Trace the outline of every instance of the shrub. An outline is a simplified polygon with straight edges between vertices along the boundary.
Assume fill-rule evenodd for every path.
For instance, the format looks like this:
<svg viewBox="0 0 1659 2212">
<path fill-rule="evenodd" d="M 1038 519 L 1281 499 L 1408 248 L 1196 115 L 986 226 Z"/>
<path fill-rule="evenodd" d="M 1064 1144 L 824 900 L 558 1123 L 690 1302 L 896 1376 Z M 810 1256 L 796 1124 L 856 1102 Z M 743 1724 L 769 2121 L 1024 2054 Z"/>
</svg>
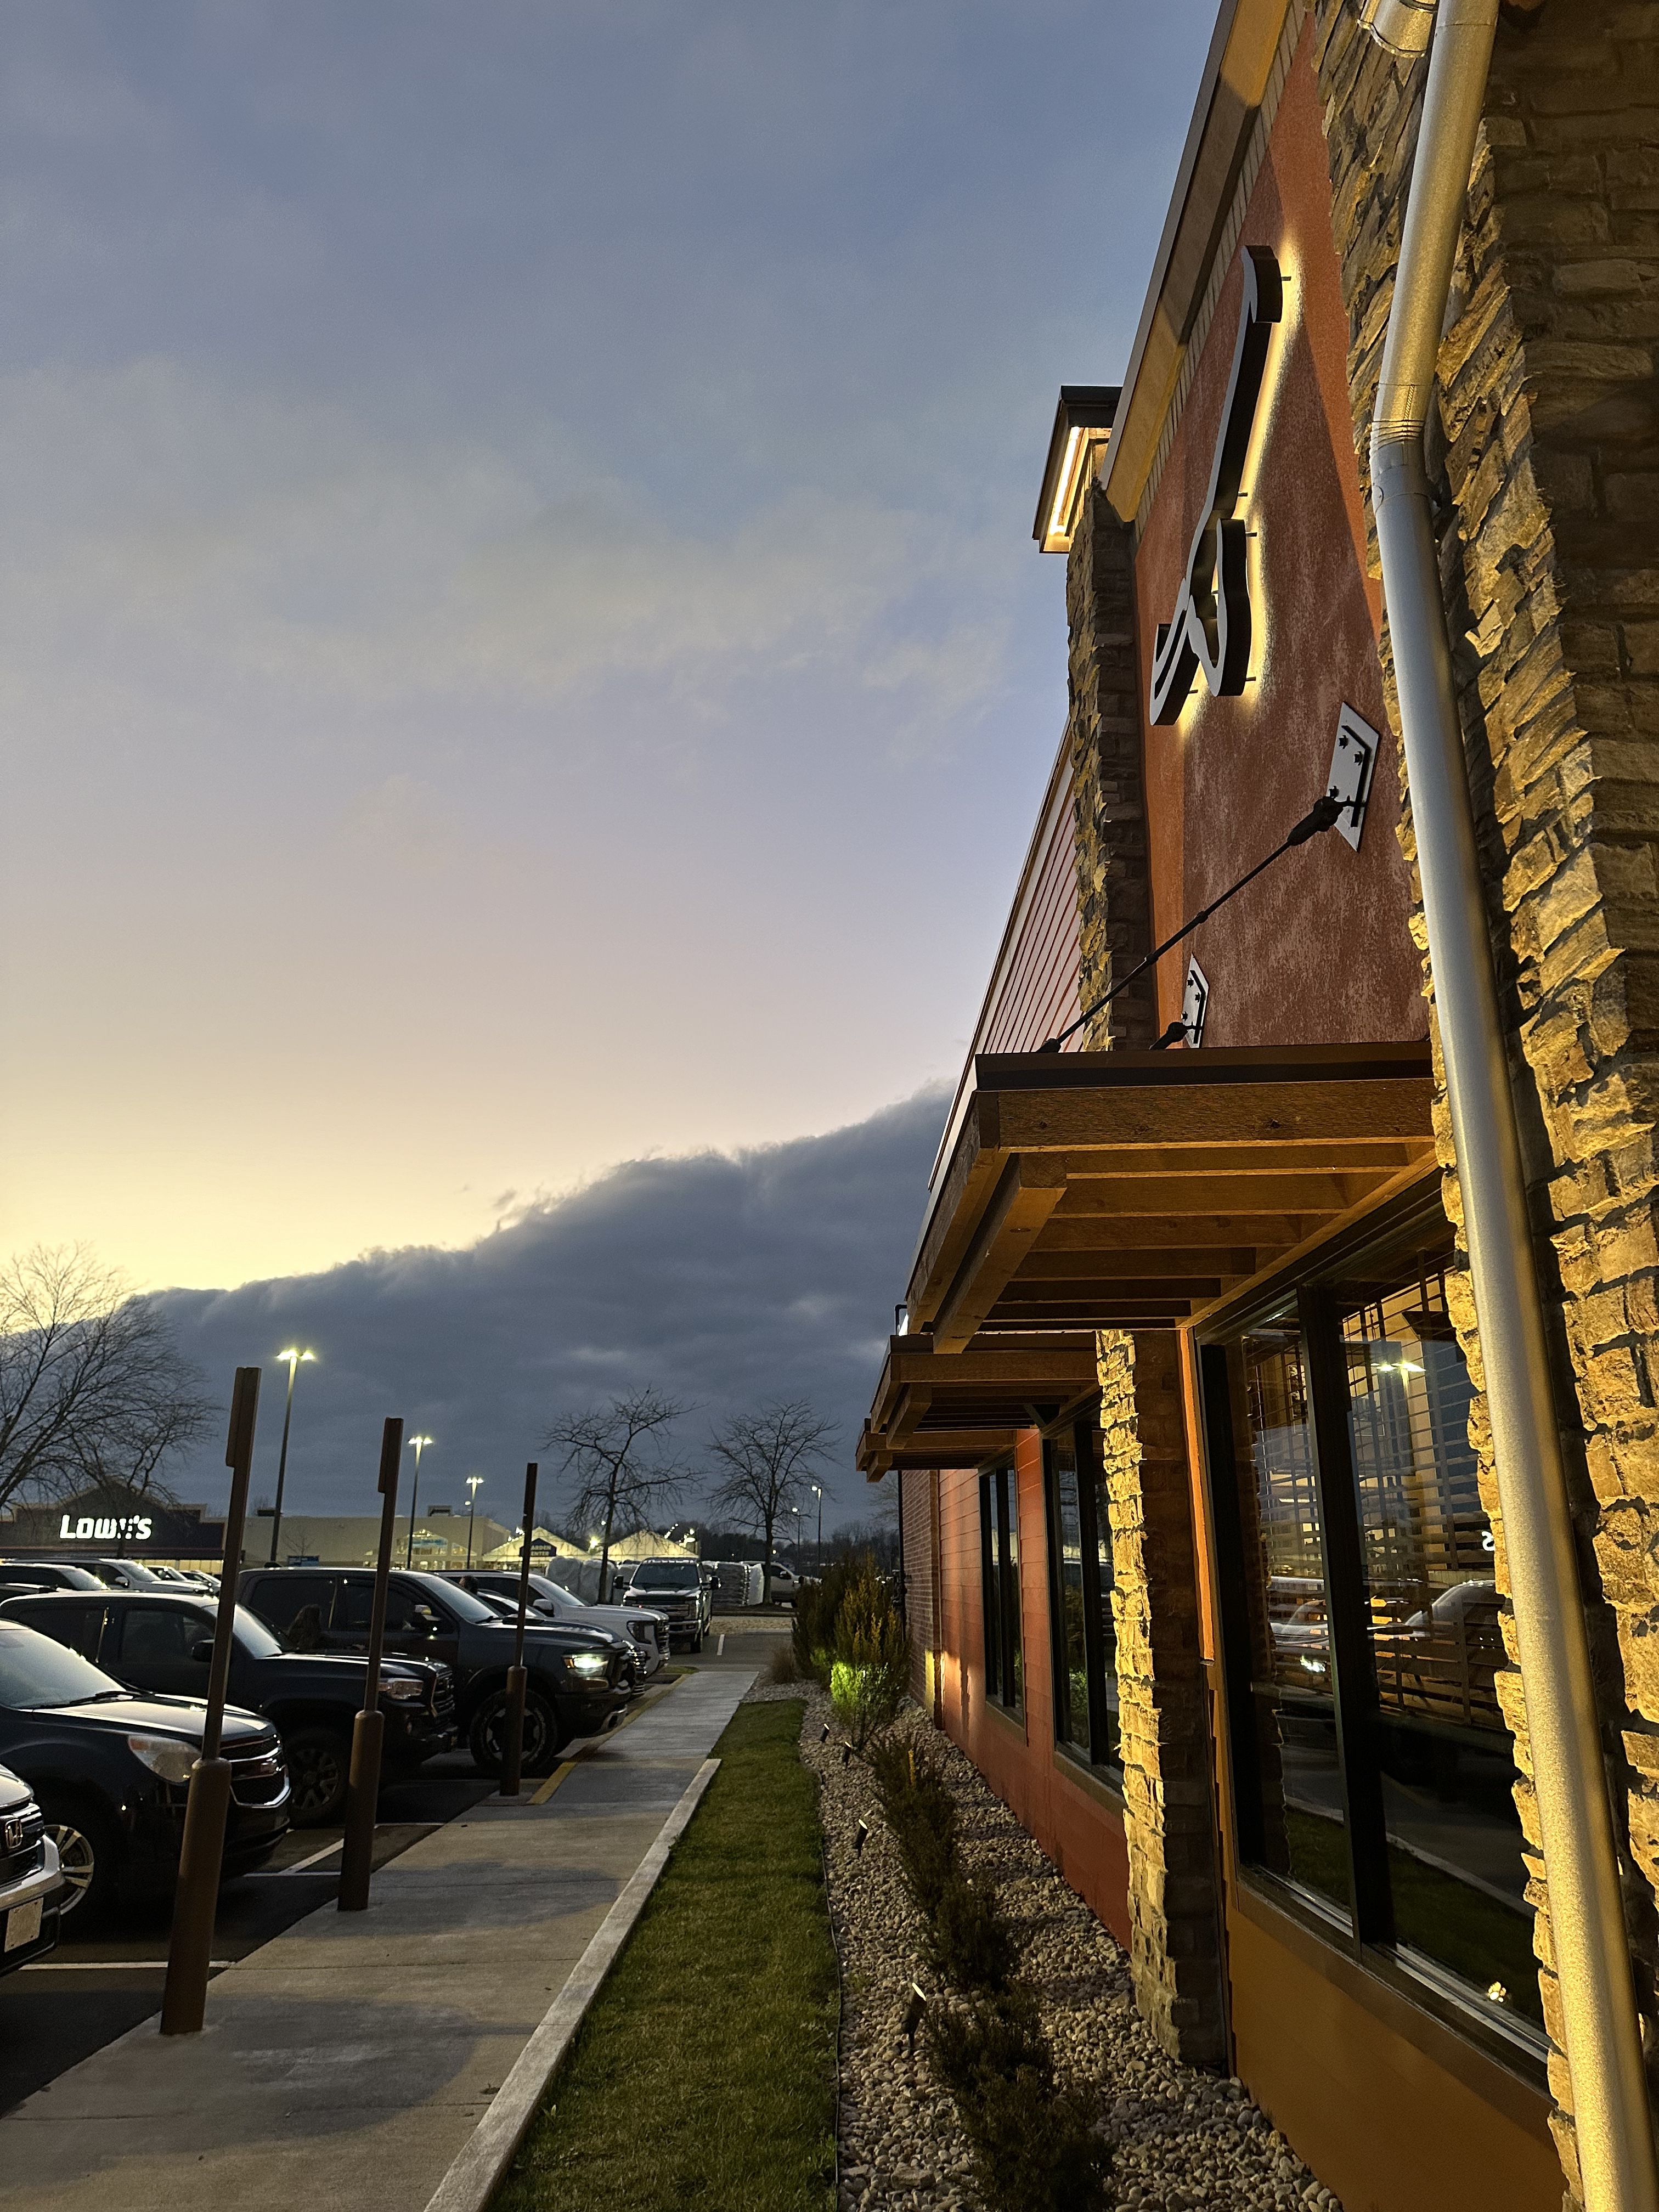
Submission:
<svg viewBox="0 0 1659 2212">
<path fill-rule="evenodd" d="M 996 2212 L 1094 2212 L 1103 2204 L 1111 2167 L 1111 2152 L 1093 2119 L 1091 2100 L 1083 2092 L 1056 2084 L 1052 2052 L 1042 2031 L 1035 1996 L 1017 1983 L 996 1996 L 940 2008 L 929 2021 L 929 2041 L 936 2069 L 951 2092 L 977 2167 L 982 2192 Z"/>
<path fill-rule="evenodd" d="M 878 1800 L 898 1850 L 902 1872 L 920 1914 L 931 1925 L 945 1886 L 956 1872 L 956 1805 L 936 1760 L 912 1738 L 907 1742 L 877 1742 L 866 1753 Z"/>
<path fill-rule="evenodd" d="M 833 1705 L 855 1753 L 859 1754 L 895 1720 L 908 1686 L 910 1655 L 908 1634 L 886 1586 L 867 1559 L 845 1593 L 835 1620 L 830 1688 Z"/>
<path fill-rule="evenodd" d="M 797 1682 L 801 1679 L 793 1645 L 779 1643 L 774 1650 L 769 1663 L 768 1678 L 772 1683 L 781 1685 Z"/>
<path fill-rule="evenodd" d="M 973 1883 L 962 1872 L 952 1870 L 940 1886 L 937 1903 L 926 1935 L 930 1962 L 958 1986 L 969 1990 L 996 1992 L 1006 1988 L 1014 1967 L 1012 1936 L 992 1888 Z"/>
<path fill-rule="evenodd" d="M 796 1597 L 791 1636 L 797 1667 L 802 1680 L 816 1679 L 829 1690 L 835 1654 L 836 1625 L 846 1596 L 868 1562 L 868 1555 L 848 1555 L 830 1565 L 818 1584 L 804 1586 Z"/>
</svg>

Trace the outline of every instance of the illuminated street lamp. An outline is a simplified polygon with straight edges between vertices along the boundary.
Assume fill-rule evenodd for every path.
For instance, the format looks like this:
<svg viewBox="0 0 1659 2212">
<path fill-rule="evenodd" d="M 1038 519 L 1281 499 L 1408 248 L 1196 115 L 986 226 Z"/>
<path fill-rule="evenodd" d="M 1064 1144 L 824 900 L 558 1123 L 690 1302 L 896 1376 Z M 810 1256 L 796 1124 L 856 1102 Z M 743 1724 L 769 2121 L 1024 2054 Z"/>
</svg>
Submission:
<svg viewBox="0 0 1659 2212">
<path fill-rule="evenodd" d="M 282 1434 L 270 1547 L 268 1565 L 273 1566 L 276 1564 L 295 1385 L 298 1364 L 313 1361 L 316 1356 L 311 1350 L 291 1347 L 276 1355 L 276 1359 L 289 1363 L 289 1370 L 283 1426 Z"/>
<path fill-rule="evenodd" d="M 823 1491 L 821 1486 L 812 1482 L 809 1486 L 817 1499 L 817 1530 L 815 1551 L 815 1575 L 822 1580 L 822 1529 Z"/>
<path fill-rule="evenodd" d="M 474 1531 L 476 1511 L 476 1492 L 485 1479 L 475 1473 L 465 1479 L 470 1495 L 469 1516 L 469 1530 L 466 1564 L 468 1570 L 472 1566 Z"/>
<path fill-rule="evenodd" d="M 415 1471 L 411 1487 L 409 1534 L 406 1550 L 406 1568 L 412 1566 L 412 1548 L 416 1522 L 420 1462 L 422 1449 L 434 1442 L 429 1436 L 418 1435 L 408 1440 L 409 1448 L 415 1452 Z"/>
</svg>

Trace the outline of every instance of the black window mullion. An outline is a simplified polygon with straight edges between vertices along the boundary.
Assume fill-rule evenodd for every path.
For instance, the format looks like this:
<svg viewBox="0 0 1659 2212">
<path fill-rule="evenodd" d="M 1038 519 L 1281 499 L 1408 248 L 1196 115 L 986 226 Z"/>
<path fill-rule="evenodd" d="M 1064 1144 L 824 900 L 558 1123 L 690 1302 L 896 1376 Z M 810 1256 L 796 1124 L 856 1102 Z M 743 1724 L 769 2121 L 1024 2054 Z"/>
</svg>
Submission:
<svg viewBox="0 0 1659 2212">
<path fill-rule="evenodd" d="M 992 1534 L 993 1498 L 995 1476 L 982 1475 L 980 1480 L 983 1641 L 987 1698 L 994 1699 L 999 1695 L 999 1673 L 998 1651 L 1000 1616 L 1000 1579 L 994 1571 L 994 1548 Z"/>
<path fill-rule="evenodd" d="M 1059 1744 L 1070 1741 L 1070 1672 L 1067 1659 L 1065 1609 L 1064 1565 L 1058 1478 L 1052 1442 L 1043 1441 L 1043 1485 L 1049 1595 L 1051 1662 L 1054 1705 L 1054 1736 Z"/>
<path fill-rule="evenodd" d="M 1011 1470 L 1002 1469 L 994 1479 L 997 1505 L 1001 1612 L 1002 1703 L 1012 1708 L 1015 1702 L 1016 1674 L 1014 1657 L 1019 1631 L 1018 1577 L 1012 1555 L 1012 1536 L 1008 1486 L 1014 1478 Z"/>
<path fill-rule="evenodd" d="M 1080 1546 L 1083 1560 L 1083 1605 L 1091 1759 L 1095 1764 L 1117 1763 L 1119 1747 L 1110 1741 L 1110 1711 L 1106 1694 L 1104 1656 L 1106 1643 L 1100 1598 L 1099 1556 L 1103 1539 L 1097 1509 L 1093 1431 L 1090 1423 L 1079 1421 L 1073 1431 L 1074 1457 L 1077 1472 Z M 1103 1539 L 1109 1547 L 1109 1529 Z"/>
<path fill-rule="evenodd" d="M 1376 1684 L 1369 1628 L 1369 1606 L 1351 1444 L 1346 1361 L 1334 1302 L 1326 1289 L 1304 1285 L 1297 1297 L 1313 1414 L 1315 1481 L 1323 1534 L 1331 1670 L 1339 1761 L 1342 1779 L 1356 1936 L 1364 1944 L 1391 1944 L 1394 1930 L 1377 1736 Z"/>
<path fill-rule="evenodd" d="M 1204 1431 L 1216 1549 L 1216 1566 L 1232 1782 L 1241 1858 L 1258 1862 L 1265 1856 L 1265 1835 L 1253 1676 L 1250 1621 L 1243 1522 L 1239 1504 L 1231 1376 L 1227 1350 L 1218 1344 L 1199 1348 Z"/>
</svg>

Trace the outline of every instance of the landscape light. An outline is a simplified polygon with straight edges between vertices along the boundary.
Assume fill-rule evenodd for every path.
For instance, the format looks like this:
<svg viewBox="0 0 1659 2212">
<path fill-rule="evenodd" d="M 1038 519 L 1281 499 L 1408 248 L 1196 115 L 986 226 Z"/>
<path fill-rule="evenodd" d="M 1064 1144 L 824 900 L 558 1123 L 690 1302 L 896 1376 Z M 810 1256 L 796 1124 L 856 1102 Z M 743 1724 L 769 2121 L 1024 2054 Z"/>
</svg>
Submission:
<svg viewBox="0 0 1659 2212">
<path fill-rule="evenodd" d="M 860 1856 L 870 1832 L 866 1822 L 861 1818 L 858 1823 L 854 1841 L 854 1857 Z"/>
</svg>

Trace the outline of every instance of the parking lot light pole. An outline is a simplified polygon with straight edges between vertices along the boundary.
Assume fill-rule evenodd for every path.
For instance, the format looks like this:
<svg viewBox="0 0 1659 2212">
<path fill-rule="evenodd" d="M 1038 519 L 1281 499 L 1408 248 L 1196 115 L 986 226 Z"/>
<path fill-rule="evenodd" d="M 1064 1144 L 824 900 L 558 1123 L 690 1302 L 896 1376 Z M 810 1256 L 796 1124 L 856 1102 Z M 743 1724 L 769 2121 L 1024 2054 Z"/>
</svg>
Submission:
<svg viewBox="0 0 1659 2212">
<path fill-rule="evenodd" d="M 267 1564 L 274 1567 L 277 1563 L 278 1540 L 282 1518 L 287 1460 L 296 1376 L 298 1364 L 313 1361 L 316 1356 L 311 1350 L 291 1347 L 276 1355 L 278 1361 L 289 1363 L 289 1375 L 283 1425 L 282 1434 L 270 1553 Z"/>
<path fill-rule="evenodd" d="M 526 1465 L 520 1565 L 515 1629 L 514 1664 L 507 1674 L 504 1744 L 500 1795 L 504 1798 L 514 1798 L 520 1794 L 527 1676 L 523 1662 L 525 1630 L 538 1467 L 535 1462 Z"/>
<path fill-rule="evenodd" d="M 236 1370 L 226 1456 L 233 1475 L 201 1753 L 191 1775 L 160 2030 L 165 2035 L 199 2033 L 203 2027 L 227 1819 L 231 1796 L 231 1766 L 220 1753 L 261 1371 L 257 1366 Z"/>
<path fill-rule="evenodd" d="M 419 1468 L 422 1449 L 434 1442 L 429 1436 L 418 1435 L 409 1439 L 409 1448 L 415 1452 L 415 1468 L 411 1488 L 409 1528 L 405 1564 L 406 1569 L 412 1567 L 412 1550 L 417 1507 Z"/>
<path fill-rule="evenodd" d="M 388 1417 L 384 1423 L 378 1486 L 383 1498 L 380 1541 L 373 1595 L 363 1708 L 355 1716 L 337 1907 L 342 1911 L 365 1911 L 368 1904 L 385 1721 L 379 1703 L 379 1680 L 385 1630 L 402 1447 L 402 1419 Z"/>
<path fill-rule="evenodd" d="M 465 1478 L 470 1494 L 469 1524 L 466 1563 L 467 1569 L 471 1570 L 473 1561 L 474 1534 L 476 1515 L 476 1492 L 485 1479 L 481 1474 L 474 1474 Z"/>
<path fill-rule="evenodd" d="M 810 1486 L 817 1500 L 817 1528 L 815 1548 L 815 1575 L 821 1582 L 823 1571 L 822 1555 L 823 1534 L 822 1529 L 823 1491 L 822 1486 L 814 1483 Z"/>
</svg>

